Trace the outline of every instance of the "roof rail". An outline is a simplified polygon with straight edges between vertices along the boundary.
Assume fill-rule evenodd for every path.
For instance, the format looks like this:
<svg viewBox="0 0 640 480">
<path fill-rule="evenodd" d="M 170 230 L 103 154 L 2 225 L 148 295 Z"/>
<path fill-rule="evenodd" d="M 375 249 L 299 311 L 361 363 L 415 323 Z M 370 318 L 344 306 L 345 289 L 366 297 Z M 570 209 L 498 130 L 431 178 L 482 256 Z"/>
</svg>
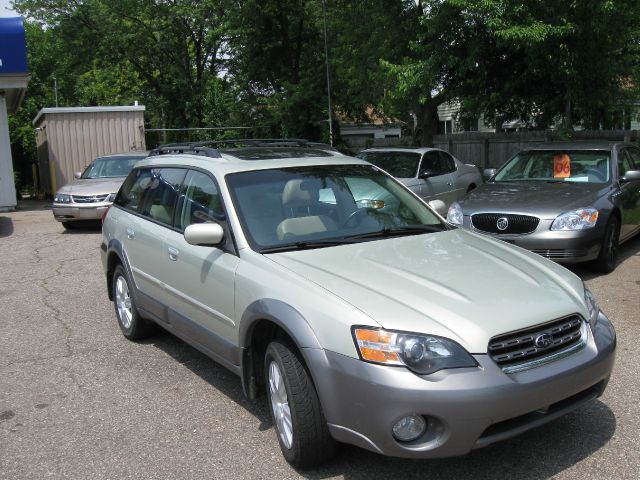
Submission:
<svg viewBox="0 0 640 480">
<path fill-rule="evenodd" d="M 283 139 L 236 139 L 179 143 L 167 144 L 161 145 L 151 151 L 149 156 L 168 154 L 181 154 L 188 153 L 216 158 L 222 157 L 218 148 L 267 147 L 291 147 L 314 148 L 336 151 L 333 147 L 327 144 L 319 142 L 312 142 L 304 139 L 288 138 Z"/>
<path fill-rule="evenodd" d="M 194 144 L 169 144 L 165 145 L 162 145 L 150 151 L 149 156 L 153 156 L 169 154 L 184 154 L 188 153 L 197 155 L 201 155 L 213 158 L 221 158 L 221 154 L 217 149 L 201 146 Z"/>
</svg>

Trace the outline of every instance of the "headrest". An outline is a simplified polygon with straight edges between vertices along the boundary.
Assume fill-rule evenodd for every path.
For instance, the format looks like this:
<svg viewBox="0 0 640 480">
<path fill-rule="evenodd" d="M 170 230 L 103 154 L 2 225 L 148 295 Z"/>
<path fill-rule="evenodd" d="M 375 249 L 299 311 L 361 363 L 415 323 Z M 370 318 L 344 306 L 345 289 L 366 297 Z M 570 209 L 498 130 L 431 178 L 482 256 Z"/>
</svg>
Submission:
<svg viewBox="0 0 640 480">
<path fill-rule="evenodd" d="M 293 179 L 288 181 L 285 185 L 282 196 L 282 206 L 307 205 L 318 202 L 319 198 L 319 190 L 322 188 L 319 179 Z"/>
</svg>

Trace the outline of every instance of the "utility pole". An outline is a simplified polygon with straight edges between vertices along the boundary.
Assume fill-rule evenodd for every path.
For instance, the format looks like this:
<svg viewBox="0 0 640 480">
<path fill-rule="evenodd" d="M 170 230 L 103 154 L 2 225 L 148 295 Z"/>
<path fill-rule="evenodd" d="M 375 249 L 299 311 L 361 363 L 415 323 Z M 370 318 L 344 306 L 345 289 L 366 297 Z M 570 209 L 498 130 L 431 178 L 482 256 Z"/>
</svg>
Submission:
<svg viewBox="0 0 640 480">
<path fill-rule="evenodd" d="M 326 1 L 327 0 L 323 0 L 323 10 L 324 32 L 325 55 L 326 71 L 327 85 L 328 107 L 328 115 L 329 129 L 330 145 L 333 146 L 333 139 L 332 109 L 331 92 L 330 75 L 329 64 L 328 51 L 327 28 Z"/>
<path fill-rule="evenodd" d="M 55 103 L 55 107 L 58 108 L 58 90 L 57 79 L 54 75 L 53 79 L 54 81 L 54 85 Z"/>
</svg>

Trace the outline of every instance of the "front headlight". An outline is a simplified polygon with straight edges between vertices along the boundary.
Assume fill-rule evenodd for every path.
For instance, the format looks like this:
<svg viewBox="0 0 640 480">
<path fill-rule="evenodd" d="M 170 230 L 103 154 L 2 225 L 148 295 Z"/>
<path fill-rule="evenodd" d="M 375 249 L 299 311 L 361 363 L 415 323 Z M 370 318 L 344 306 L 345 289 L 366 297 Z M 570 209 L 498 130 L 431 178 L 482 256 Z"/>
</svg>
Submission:
<svg viewBox="0 0 640 480">
<path fill-rule="evenodd" d="M 585 287 L 584 292 L 585 303 L 589 314 L 589 321 L 593 328 L 598 318 L 599 312 L 600 310 L 597 301 L 592 293 Z"/>
<path fill-rule="evenodd" d="M 554 220 L 551 226 L 551 230 L 579 230 L 593 228 L 596 224 L 599 215 L 598 210 L 591 208 L 585 208 L 563 213 Z"/>
<path fill-rule="evenodd" d="M 463 214 L 461 205 L 457 202 L 453 202 L 450 206 L 448 210 L 447 217 L 447 222 L 453 225 L 463 225 Z"/>
<path fill-rule="evenodd" d="M 55 195 L 54 200 L 55 203 L 70 203 L 71 201 L 71 195 L 59 193 Z"/>
<path fill-rule="evenodd" d="M 113 203 L 117 195 L 117 193 L 111 193 L 108 197 L 106 201 L 110 203 Z"/>
<path fill-rule="evenodd" d="M 368 362 L 379 364 L 395 366 L 404 366 L 415 373 L 423 375 L 431 374 L 443 369 L 470 367 L 477 367 L 477 362 L 461 346 L 450 340 L 441 337 L 403 332 L 387 331 L 382 329 L 367 327 L 353 327 L 353 334 L 356 347 L 362 359 Z"/>
</svg>

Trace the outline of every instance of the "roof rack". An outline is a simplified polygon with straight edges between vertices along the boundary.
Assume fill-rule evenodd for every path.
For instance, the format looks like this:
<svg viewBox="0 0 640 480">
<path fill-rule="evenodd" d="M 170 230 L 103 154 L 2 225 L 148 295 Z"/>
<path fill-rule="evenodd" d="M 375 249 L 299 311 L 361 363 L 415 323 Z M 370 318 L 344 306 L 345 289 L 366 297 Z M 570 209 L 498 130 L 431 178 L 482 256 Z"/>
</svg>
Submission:
<svg viewBox="0 0 640 480">
<path fill-rule="evenodd" d="M 319 148 L 325 150 L 337 151 L 333 147 L 327 144 L 319 142 L 313 142 L 303 139 L 287 138 L 285 139 L 238 139 L 192 142 L 167 144 L 161 145 L 151 151 L 148 156 L 168 154 L 191 154 L 202 155 L 213 158 L 221 158 L 220 148 L 265 147 L 286 147 Z"/>
</svg>

